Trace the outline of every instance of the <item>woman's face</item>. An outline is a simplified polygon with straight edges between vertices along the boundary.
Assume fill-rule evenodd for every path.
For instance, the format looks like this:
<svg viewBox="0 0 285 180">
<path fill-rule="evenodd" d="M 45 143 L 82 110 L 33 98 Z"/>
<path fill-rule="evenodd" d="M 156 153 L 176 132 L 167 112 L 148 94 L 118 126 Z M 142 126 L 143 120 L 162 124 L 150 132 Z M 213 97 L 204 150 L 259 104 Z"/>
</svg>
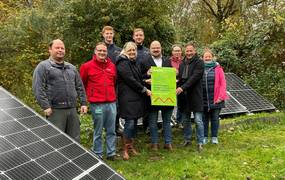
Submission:
<svg viewBox="0 0 285 180">
<path fill-rule="evenodd" d="M 135 60 L 137 53 L 135 48 L 133 47 L 130 48 L 126 51 L 128 52 L 126 52 L 129 58 L 129 59 L 134 60 Z"/>
<path fill-rule="evenodd" d="M 182 56 L 182 51 L 180 47 L 176 46 L 172 49 L 172 56 L 176 57 L 177 58 L 183 57 Z"/>
<path fill-rule="evenodd" d="M 212 61 L 213 57 L 213 55 L 209 52 L 205 52 L 203 56 L 203 60 L 206 62 Z"/>
</svg>

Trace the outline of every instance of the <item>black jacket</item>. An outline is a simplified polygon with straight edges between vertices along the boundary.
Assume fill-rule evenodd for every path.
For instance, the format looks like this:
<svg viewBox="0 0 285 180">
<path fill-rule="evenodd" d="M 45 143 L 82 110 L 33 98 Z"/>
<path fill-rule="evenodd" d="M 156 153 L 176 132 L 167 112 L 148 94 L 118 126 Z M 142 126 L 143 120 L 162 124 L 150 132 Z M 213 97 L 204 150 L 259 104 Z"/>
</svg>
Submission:
<svg viewBox="0 0 285 180">
<path fill-rule="evenodd" d="M 118 47 L 114 44 L 107 44 L 108 57 L 111 59 L 114 64 L 116 64 L 117 57 L 118 57 L 122 49 L 119 47 Z"/>
<path fill-rule="evenodd" d="M 179 67 L 178 82 L 178 87 L 182 87 L 183 91 L 178 97 L 178 106 L 185 112 L 199 111 L 203 111 L 203 94 L 202 81 L 204 70 L 204 64 L 202 60 L 196 55 L 189 60 L 185 58 L 183 60 Z"/>
<path fill-rule="evenodd" d="M 120 117 L 126 119 L 126 120 L 131 119 L 137 119 L 143 116 L 144 115 L 145 105 L 144 100 L 145 102 L 145 97 L 144 99 L 146 89 L 143 84 L 143 81 L 139 67 L 137 66 L 135 61 L 130 61 L 126 56 L 122 55 L 120 55 L 117 60 L 116 64 L 117 70 L 117 80 L 119 112 Z"/>
<path fill-rule="evenodd" d="M 149 79 L 152 77 L 147 75 L 147 71 L 152 67 L 150 66 L 156 66 L 156 65 L 152 57 L 152 56 L 149 55 L 149 56 L 145 61 L 141 62 L 140 67 L 141 67 L 141 71 L 143 75 L 144 81 L 145 79 Z M 151 101 L 150 97 L 145 97 L 147 98 L 146 101 L 147 109 L 157 110 L 170 109 L 168 108 L 172 109 L 174 107 L 170 106 L 151 106 Z M 166 57 L 162 57 L 162 67 L 172 67 L 170 61 Z M 151 86 L 147 84 L 146 87 L 149 89 L 151 89 Z"/>
<path fill-rule="evenodd" d="M 145 47 L 142 45 L 137 45 L 137 57 L 136 61 L 139 66 L 140 66 L 141 63 L 145 61 L 145 60 L 149 58 L 150 54 L 149 49 Z"/>
</svg>

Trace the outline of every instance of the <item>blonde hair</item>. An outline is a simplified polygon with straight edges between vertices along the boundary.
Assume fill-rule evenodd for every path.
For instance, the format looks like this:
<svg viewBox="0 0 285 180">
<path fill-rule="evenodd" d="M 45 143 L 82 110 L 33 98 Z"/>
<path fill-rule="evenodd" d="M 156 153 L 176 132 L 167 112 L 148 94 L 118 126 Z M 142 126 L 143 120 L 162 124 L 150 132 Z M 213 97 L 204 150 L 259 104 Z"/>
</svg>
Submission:
<svg viewBox="0 0 285 180">
<path fill-rule="evenodd" d="M 217 58 L 213 52 L 210 48 L 206 47 L 203 52 L 203 56 L 202 54 L 203 58 L 205 53 L 210 53 L 212 55 L 212 59 L 215 61 L 217 61 Z"/>
<path fill-rule="evenodd" d="M 133 34 L 134 36 L 135 32 L 142 31 L 144 34 L 144 30 L 141 28 L 136 28 L 133 30 Z"/>
<path fill-rule="evenodd" d="M 114 33 L 114 30 L 112 26 L 104 26 L 101 33 L 103 34 L 104 32 L 108 30 L 112 30 Z"/>
<path fill-rule="evenodd" d="M 127 52 L 129 49 L 134 48 L 135 48 L 136 52 L 136 57 L 137 55 L 137 45 L 133 42 L 129 41 L 131 42 L 124 43 L 126 44 L 124 45 L 122 50 L 120 54 L 120 55 L 124 55 L 128 57 Z"/>
</svg>

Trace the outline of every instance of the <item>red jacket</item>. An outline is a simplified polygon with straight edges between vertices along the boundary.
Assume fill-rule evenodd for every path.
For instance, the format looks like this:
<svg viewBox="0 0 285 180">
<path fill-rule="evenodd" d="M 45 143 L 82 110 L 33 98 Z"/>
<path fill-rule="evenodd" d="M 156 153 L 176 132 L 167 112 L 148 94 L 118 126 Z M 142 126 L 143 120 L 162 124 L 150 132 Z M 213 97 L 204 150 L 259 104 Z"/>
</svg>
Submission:
<svg viewBox="0 0 285 180">
<path fill-rule="evenodd" d="M 116 84 L 116 70 L 115 66 L 108 57 L 105 62 L 101 62 L 96 59 L 96 55 L 93 55 L 93 58 L 87 62 L 81 65 L 80 70 L 80 75 L 82 79 L 86 92 L 88 101 L 91 103 L 114 102 L 115 100 L 116 102 L 115 82 Z"/>
</svg>

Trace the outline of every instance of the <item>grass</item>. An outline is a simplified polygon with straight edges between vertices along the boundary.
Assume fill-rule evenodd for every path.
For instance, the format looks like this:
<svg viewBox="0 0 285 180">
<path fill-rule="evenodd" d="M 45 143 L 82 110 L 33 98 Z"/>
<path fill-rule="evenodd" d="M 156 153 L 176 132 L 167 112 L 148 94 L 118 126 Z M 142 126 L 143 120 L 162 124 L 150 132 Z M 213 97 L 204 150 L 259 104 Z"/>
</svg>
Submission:
<svg viewBox="0 0 285 180">
<path fill-rule="evenodd" d="M 162 180 L 167 179 L 171 180 L 178 179 L 247 179 L 285 179 L 285 113 L 276 113 L 268 114 L 265 113 L 257 115 L 237 117 L 239 118 L 226 119 L 221 122 L 223 128 L 220 132 L 219 139 L 220 143 L 217 145 L 209 144 L 205 145 L 203 151 L 200 153 L 197 152 L 194 140 L 192 146 L 185 148 L 176 146 L 183 141 L 182 134 L 182 130 L 173 128 L 173 139 L 175 148 L 173 152 L 169 152 L 161 148 L 156 152 L 150 151 L 148 147 L 149 136 L 139 132 L 136 145 L 141 154 L 132 158 L 128 161 L 124 161 L 120 159 L 116 161 L 105 161 L 112 167 L 128 179 L 140 179 L 144 180 L 149 179 L 153 179 Z M 92 125 L 90 116 L 86 116 L 82 121 L 82 142 L 85 147 L 90 148 L 92 140 Z M 163 141 L 160 138 L 161 146 Z"/>
</svg>

